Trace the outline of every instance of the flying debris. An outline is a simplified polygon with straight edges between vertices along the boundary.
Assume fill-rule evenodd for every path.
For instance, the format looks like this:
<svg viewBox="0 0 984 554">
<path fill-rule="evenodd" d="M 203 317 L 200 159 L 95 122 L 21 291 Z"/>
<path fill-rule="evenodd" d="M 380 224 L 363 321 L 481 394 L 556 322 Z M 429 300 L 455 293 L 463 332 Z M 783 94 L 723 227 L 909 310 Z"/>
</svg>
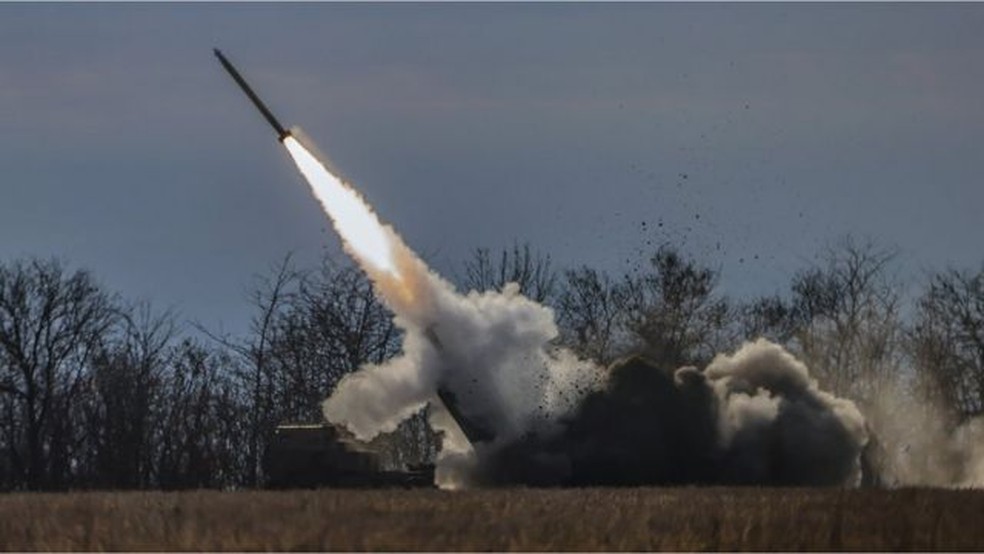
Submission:
<svg viewBox="0 0 984 554">
<path fill-rule="evenodd" d="M 255 93 L 240 74 L 223 54 L 218 48 L 212 50 L 223 66 L 274 129 L 277 133 L 279 141 L 283 142 L 291 133 L 283 127 L 271 112 Z"/>
</svg>

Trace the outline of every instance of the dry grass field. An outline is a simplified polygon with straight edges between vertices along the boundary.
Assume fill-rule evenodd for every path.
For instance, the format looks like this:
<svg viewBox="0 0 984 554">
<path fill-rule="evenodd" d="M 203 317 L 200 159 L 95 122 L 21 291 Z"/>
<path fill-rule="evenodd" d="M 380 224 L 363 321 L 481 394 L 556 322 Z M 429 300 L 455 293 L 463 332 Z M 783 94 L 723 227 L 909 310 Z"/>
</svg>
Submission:
<svg viewBox="0 0 984 554">
<path fill-rule="evenodd" d="M 834 550 L 984 550 L 984 492 L 917 489 L 888 491 L 866 490 L 724 488 L 639 488 L 564 490 L 511 489 L 447 492 L 435 490 L 329 490 L 232 492 L 92 492 L 68 494 L 0 494 L 0 550 L 124 550 L 128 551 L 235 550 Z"/>
</svg>

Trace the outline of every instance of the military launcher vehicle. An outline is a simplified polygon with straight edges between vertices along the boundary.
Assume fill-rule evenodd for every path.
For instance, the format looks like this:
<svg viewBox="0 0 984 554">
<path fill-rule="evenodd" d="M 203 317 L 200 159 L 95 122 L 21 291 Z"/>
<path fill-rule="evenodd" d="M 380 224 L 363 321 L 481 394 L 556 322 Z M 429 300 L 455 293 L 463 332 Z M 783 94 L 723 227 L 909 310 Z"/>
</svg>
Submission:
<svg viewBox="0 0 984 554">
<path fill-rule="evenodd" d="M 264 467 L 269 488 L 364 487 L 432 487 L 434 482 L 434 469 L 432 465 L 399 470 L 386 469 L 383 453 L 369 444 L 359 441 L 346 431 L 328 423 L 318 424 L 287 424 L 278 426 L 264 457 Z"/>
</svg>

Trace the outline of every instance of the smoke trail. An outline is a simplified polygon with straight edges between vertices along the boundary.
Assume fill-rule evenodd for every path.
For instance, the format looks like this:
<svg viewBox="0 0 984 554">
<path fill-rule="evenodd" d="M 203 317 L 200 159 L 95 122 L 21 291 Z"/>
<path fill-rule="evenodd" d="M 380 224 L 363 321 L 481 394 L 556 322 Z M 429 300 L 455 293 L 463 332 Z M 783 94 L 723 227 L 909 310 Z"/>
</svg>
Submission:
<svg viewBox="0 0 984 554">
<path fill-rule="evenodd" d="M 533 429 L 548 429 L 573 409 L 584 395 L 598 386 L 601 370 L 591 362 L 578 359 L 570 352 L 550 346 L 559 333 L 551 310 L 522 296 L 515 284 L 502 290 L 460 295 L 450 283 L 436 275 L 407 247 L 391 227 L 383 225 L 359 194 L 329 171 L 299 142 L 290 136 L 283 142 L 342 238 L 346 250 L 370 276 L 378 293 L 395 315 L 395 322 L 405 333 L 403 354 L 380 365 L 367 365 L 343 379 L 322 407 L 328 421 L 344 425 L 359 438 L 367 441 L 379 433 L 393 431 L 399 423 L 431 403 L 431 426 L 445 434 L 437 468 L 438 481 L 445 486 L 465 486 L 473 478 L 468 474 L 476 464 L 476 454 L 436 398 L 438 387 L 453 393 L 460 411 L 470 421 L 482 422 L 496 438 L 495 445 L 508 442 Z"/>
<path fill-rule="evenodd" d="M 288 135 L 283 142 L 299 169 L 311 186 L 316 197 L 333 222 L 336 230 L 342 237 L 349 254 L 357 258 L 364 267 L 369 263 L 369 269 L 387 272 L 393 275 L 397 274 L 391 250 L 391 229 L 383 226 L 376 215 L 355 190 L 327 171 L 324 165 L 320 162 L 292 136 Z"/>
</svg>

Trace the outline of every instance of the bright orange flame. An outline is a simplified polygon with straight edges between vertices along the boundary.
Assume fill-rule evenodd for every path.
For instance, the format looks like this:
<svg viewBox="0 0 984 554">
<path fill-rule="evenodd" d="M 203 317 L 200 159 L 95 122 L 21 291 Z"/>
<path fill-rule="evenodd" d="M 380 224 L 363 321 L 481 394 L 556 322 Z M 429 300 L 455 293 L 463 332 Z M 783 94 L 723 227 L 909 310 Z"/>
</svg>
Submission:
<svg viewBox="0 0 984 554">
<path fill-rule="evenodd" d="M 390 239 L 385 228 L 377 216 L 358 192 L 333 174 L 299 142 L 293 136 L 288 136 L 282 141 L 297 166 L 310 185 L 315 195 L 333 222 L 335 228 L 353 254 L 361 261 L 367 262 L 373 269 L 387 273 L 400 281 L 400 274 L 395 261 Z"/>
</svg>

